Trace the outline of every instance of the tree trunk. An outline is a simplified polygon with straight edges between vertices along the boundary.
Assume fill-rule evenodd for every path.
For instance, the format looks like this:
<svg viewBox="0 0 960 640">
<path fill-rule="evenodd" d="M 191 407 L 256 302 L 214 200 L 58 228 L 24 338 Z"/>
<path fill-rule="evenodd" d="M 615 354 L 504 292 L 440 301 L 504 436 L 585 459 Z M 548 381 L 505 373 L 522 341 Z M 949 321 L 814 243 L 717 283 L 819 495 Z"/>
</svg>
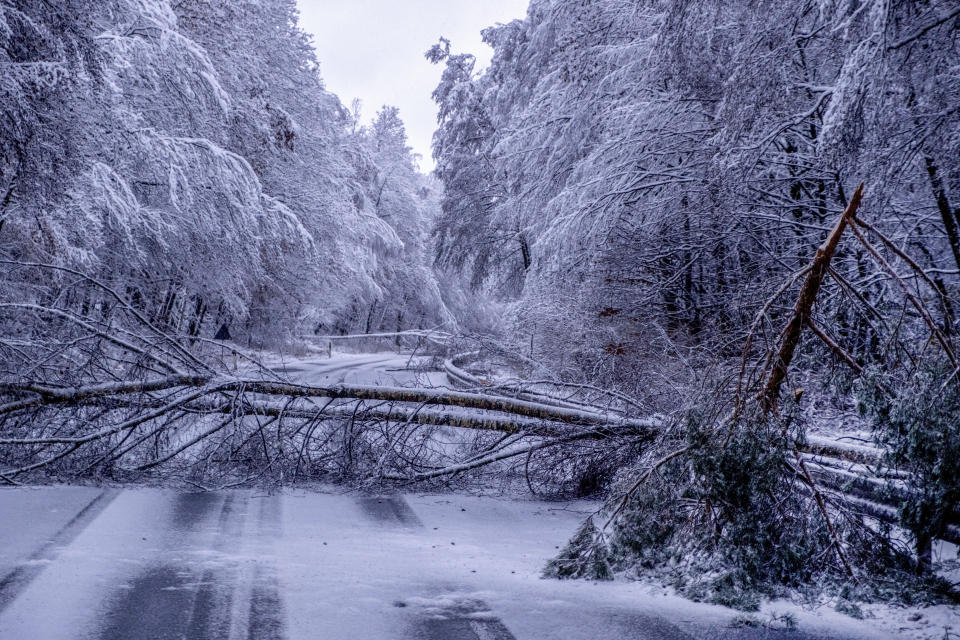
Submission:
<svg viewBox="0 0 960 640">
<path fill-rule="evenodd" d="M 372 332 L 372 327 L 377 306 L 378 302 L 375 300 L 371 305 L 368 311 L 367 321 L 366 319 L 364 334 L 368 334 Z"/>
<path fill-rule="evenodd" d="M 781 386 L 786 377 L 788 368 L 800 339 L 803 327 L 808 324 L 813 306 L 843 232 L 856 213 L 862 200 L 863 183 L 858 188 L 835 226 L 816 253 L 809 273 L 798 298 L 793 315 L 784 330 L 780 348 L 773 362 L 773 366 L 761 396 L 761 405 L 764 412 L 775 411 Z"/>
<path fill-rule="evenodd" d="M 188 328 L 188 334 L 191 336 L 198 336 L 206 313 L 206 306 L 201 296 L 197 296 L 193 315 Z"/>
<path fill-rule="evenodd" d="M 518 240 L 520 244 L 522 258 L 524 271 L 528 271 L 532 263 L 531 253 L 528 241 L 523 233 L 518 234 Z"/>
<path fill-rule="evenodd" d="M 918 563 L 917 571 L 922 574 L 928 573 L 932 565 L 932 539 L 928 536 L 919 536 L 916 542 L 916 548 Z"/>
<path fill-rule="evenodd" d="M 936 164 L 931 156 L 925 155 L 925 161 L 930 182 L 941 216 L 953 254 L 957 268 L 960 269 L 960 233 L 957 228 L 960 224 L 960 210 L 952 211 L 945 187 L 938 173 Z"/>
</svg>

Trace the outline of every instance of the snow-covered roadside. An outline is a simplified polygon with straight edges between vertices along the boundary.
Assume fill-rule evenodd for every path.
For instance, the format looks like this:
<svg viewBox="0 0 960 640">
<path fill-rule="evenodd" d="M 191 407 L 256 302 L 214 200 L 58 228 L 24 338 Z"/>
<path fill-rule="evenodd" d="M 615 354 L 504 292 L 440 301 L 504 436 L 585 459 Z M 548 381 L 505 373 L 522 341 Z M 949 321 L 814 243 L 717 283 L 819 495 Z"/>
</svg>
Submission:
<svg viewBox="0 0 960 640">
<path fill-rule="evenodd" d="M 954 640 L 960 636 L 960 610 L 956 607 L 941 605 L 926 607 L 910 607 L 896 608 L 886 605 L 866 605 L 861 607 L 870 625 L 886 631 L 897 637 L 908 638 L 915 640 Z"/>
<path fill-rule="evenodd" d="M 538 579 L 544 564 L 569 538 L 575 528 L 596 508 L 595 504 L 584 501 L 562 504 L 534 501 L 437 495 L 408 497 L 411 505 L 424 520 L 442 521 L 450 536 L 475 544 L 461 568 L 480 559 L 485 575 L 477 578 L 478 586 L 497 593 L 487 597 L 515 632 L 529 628 L 521 637 L 541 638 L 559 620 L 581 616 L 581 609 L 606 613 L 595 621 L 601 627 L 615 625 L 632 616 L 663 617 L 696 638 L 714 637 L 719 628 L 727 627 L 744 614 L 722 607 L 692 602 L 675 594 L 672 589 L 650 584 L 623 581 L 607 582 L 559 581 Z M 933 607 L 895 607 L 881 604 L 862 606 L 865 619 L 859 620 L 835 611 L 831 603 L 815 607 L 784 601 L 767 602 L 752 619 L 776 627 L 775 618 L 788 614 L 794 616 L 799 632 L 827 637 L 869 638 L 908 637 L 917 640 L 945 640 L 945 629 L 960 636 L 960 610 L 942 605 Z M 548 622 L 523 615 L 530 600 L 540 602 Z M 563 638 L 581 636 L 556 635 Z"/>
</svg>

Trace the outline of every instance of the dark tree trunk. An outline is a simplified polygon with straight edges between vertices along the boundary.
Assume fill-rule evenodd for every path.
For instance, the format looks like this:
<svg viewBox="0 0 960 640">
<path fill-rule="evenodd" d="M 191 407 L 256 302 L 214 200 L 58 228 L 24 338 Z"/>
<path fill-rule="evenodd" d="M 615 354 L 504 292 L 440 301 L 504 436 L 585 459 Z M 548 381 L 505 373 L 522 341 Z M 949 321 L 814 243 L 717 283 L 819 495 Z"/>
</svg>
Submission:
<svg viewBox="0 0 960 640">
<path fill-rule="evenodd" d="M 188 334 L 193 337 L 198 336 L 206 313 L 206 306 L 203 300 L 200 296 L 197 296 L 193 315 L 188 328 Z"/>
<path fill-rule="evenodd" d="M 372 332 L 373 324 L 377 306 L 378 302 L 375 300 L 371 305 L 367 315 L 367 319 L 365 325 L 365 329 L 364 333 L 368 334 Z"/>
<path fill-rule="evenodd" d="M 918 563 L 918 573 L 927 573 L 930 569 L 932 565 L 932 539 L 928 536 L 920 536 L 916 542 L 916 548 Z"/>
<path fill-rule="evenodd" d="M 520 246 L 524 271 L 528 271 L 532 263 L 531 253 L 529 244 L 524 234 L 520 233 L 518 239 Z"/>
<path fill-rule="evenodd" d="M 960 234 L 957 229 L 960 225 L 960 210 L 952 211 L 944 185 L 938 173 L 937 165 L 931 156 L 924 157 L 930 182 L 955 260 L 958 269 L 960 269 Z"/>
<path fill-rule="evenodd" d="M 824 242 L 817 251 L 806 279 L 798 297 L 793 314 L 783 332 L 783 337 L 777 354 L 772 361 L 772 368 L 762 391 L 761 402 L 764 413 L 774 411 L 777 406 L 780 389 L 785 379 L 803 329 L 809 323 L 812 309 L 829 266 L 844 231 L 856 213 L 862 198 L 863 186 L 861 183 L 838 221 Z"/>
</svg>

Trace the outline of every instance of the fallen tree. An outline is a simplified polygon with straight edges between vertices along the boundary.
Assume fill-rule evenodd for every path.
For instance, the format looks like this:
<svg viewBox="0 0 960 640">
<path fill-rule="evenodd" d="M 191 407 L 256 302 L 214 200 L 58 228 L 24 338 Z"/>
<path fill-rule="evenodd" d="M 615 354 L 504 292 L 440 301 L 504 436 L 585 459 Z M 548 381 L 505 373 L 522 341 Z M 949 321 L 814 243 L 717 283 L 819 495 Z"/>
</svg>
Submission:
<svg viewBox="0 0 960 640">
<path fill-rule="evenodd" d="M 322 477 L 361 482 L 402 481 L 435 478 L 446 481 L 465 471 L 562 446 L 590 447 L 617 441 L 640 443 L 651 440 L 662 426 L 661 418 L 633 418 L 589 407 L 566 407 L 483 393 L 438 389 L 296 384 L 230 343 L 181 334 L 155 324 L 129 300 L 106 284 L 73 270 L 47 264 L 6 262 L 8 267 L 70 277 L 52 300 L 28 302 L 0 299 L 0 320 L 9 330 L 0 340 L 0 480 L 10 483 L 56 478 L 86 477 L 179 482 L 215 487 L 247 482 L 275 482 Z M 442 429 L 444 445 L 431 439 Z M 243 374 L 235 373 L 239 361 Z"/>
<path fill-rule="evenodd" d="M 942 597 L 950 587 L 930 574 L 930 544 L 933 537 L 957 541 L 960 531 L 948 477 L 937 476 L 922 483 L 938 487 L 934 499 L 917 485 L 923 476 L 951 466 L 958 447 L 953 443 L 941 451 L 926 449 L 926 467 L 916 466 L 904 475 L 893 465 L 893 477 L 873 478 L 894 462 L 887 451 L 877 448 L 840 446 L 821 440 L 807 441 L 805 414 L 799 409 L 805 391 L 799 386 L 784 392 L 805 328 L 860 377 L 867 369 L 846 353 L 814 321 L 815 304 L 845 230 L 850 229 L 883 271 L 900 282 L 899 276 L 859 232 L 856 215 L 864 192 L 861 184 L 807 267 L 787 281 L 761 309 L 745 342 L 740 373 L 732 390 L 728 379 L 688 406 L 684 425 L 648 446 L 632 473 L 623 475 L 618 489 L 605 507 L 601 526 L 591 518 L 546 570 L 550 576 L 606 578 L 618 571 L 648 572 L 670 581 L 688 596 L 746 609 L 756 608 L 762 596 L 778 596 L 815 584 L 845 598 L 885 598 Z M 774 303 L 803 277 L 802 284 L 775 340 L 758 355 L 751 349 L 759 328 L 768 324 Z M 950 368 L 956 362 L 949 340 L 909 288 L 901 287 L 907 300 L 930 329 L 930 342 L 939 345 Z M 872 385 L 884 420 L 891 415 L 890 384 Z M 915 548 L 904 547 L 891 526 L 911 533 Z M 860 473 L 846 472 L 842 464 L 859 465 Z M 899 460 L 918 459 L 914 451 Z M 916 413 L 901 420 L 916 420 Z"/>
</svg>

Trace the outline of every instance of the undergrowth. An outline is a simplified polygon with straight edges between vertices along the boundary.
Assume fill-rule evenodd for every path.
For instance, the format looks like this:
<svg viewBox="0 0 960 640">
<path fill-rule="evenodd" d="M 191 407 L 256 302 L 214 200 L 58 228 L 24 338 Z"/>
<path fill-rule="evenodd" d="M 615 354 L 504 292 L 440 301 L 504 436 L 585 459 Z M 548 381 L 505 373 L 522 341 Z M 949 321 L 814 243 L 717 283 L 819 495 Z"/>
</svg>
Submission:
<svg viewBox="0 0 960 640">
<path fill-rule="evenodd" d="M 692 600 L 719 604 L 746 611 L 757 611 L 764 599 L 797 596 L 814 599 L 829 595 L 843 602 L 876 601 L 911 603 L 957 600 L 947 584 L 929 573 L 919 573 L 909 549 L 897 543 L 890 527 L 871 522 L 844 508 L 837 494 L 822 493 L 828 507 L 825 517 L 793 451 L 803 441 L 805 429 L 797 407 L 789 403 L 776 418 L 752 415 L 724 423 L 715 416 L 691 410 L 679 435 L 648 452 L 639 466 L 623 476 L 617 495 L 629 494 L 624 504 L 614 499 L 606 508 L 608 514 L 623 506 L 607 527 L 588 521 L 564 550 L 544 569 L 546 577 L 608 579 L 617 574 L 658 579 Z M 686 450 L 652 470 L 670 451 Z M 648 474 L 643 482 L 631 487 L 637 477 Z"/>
</svg>

